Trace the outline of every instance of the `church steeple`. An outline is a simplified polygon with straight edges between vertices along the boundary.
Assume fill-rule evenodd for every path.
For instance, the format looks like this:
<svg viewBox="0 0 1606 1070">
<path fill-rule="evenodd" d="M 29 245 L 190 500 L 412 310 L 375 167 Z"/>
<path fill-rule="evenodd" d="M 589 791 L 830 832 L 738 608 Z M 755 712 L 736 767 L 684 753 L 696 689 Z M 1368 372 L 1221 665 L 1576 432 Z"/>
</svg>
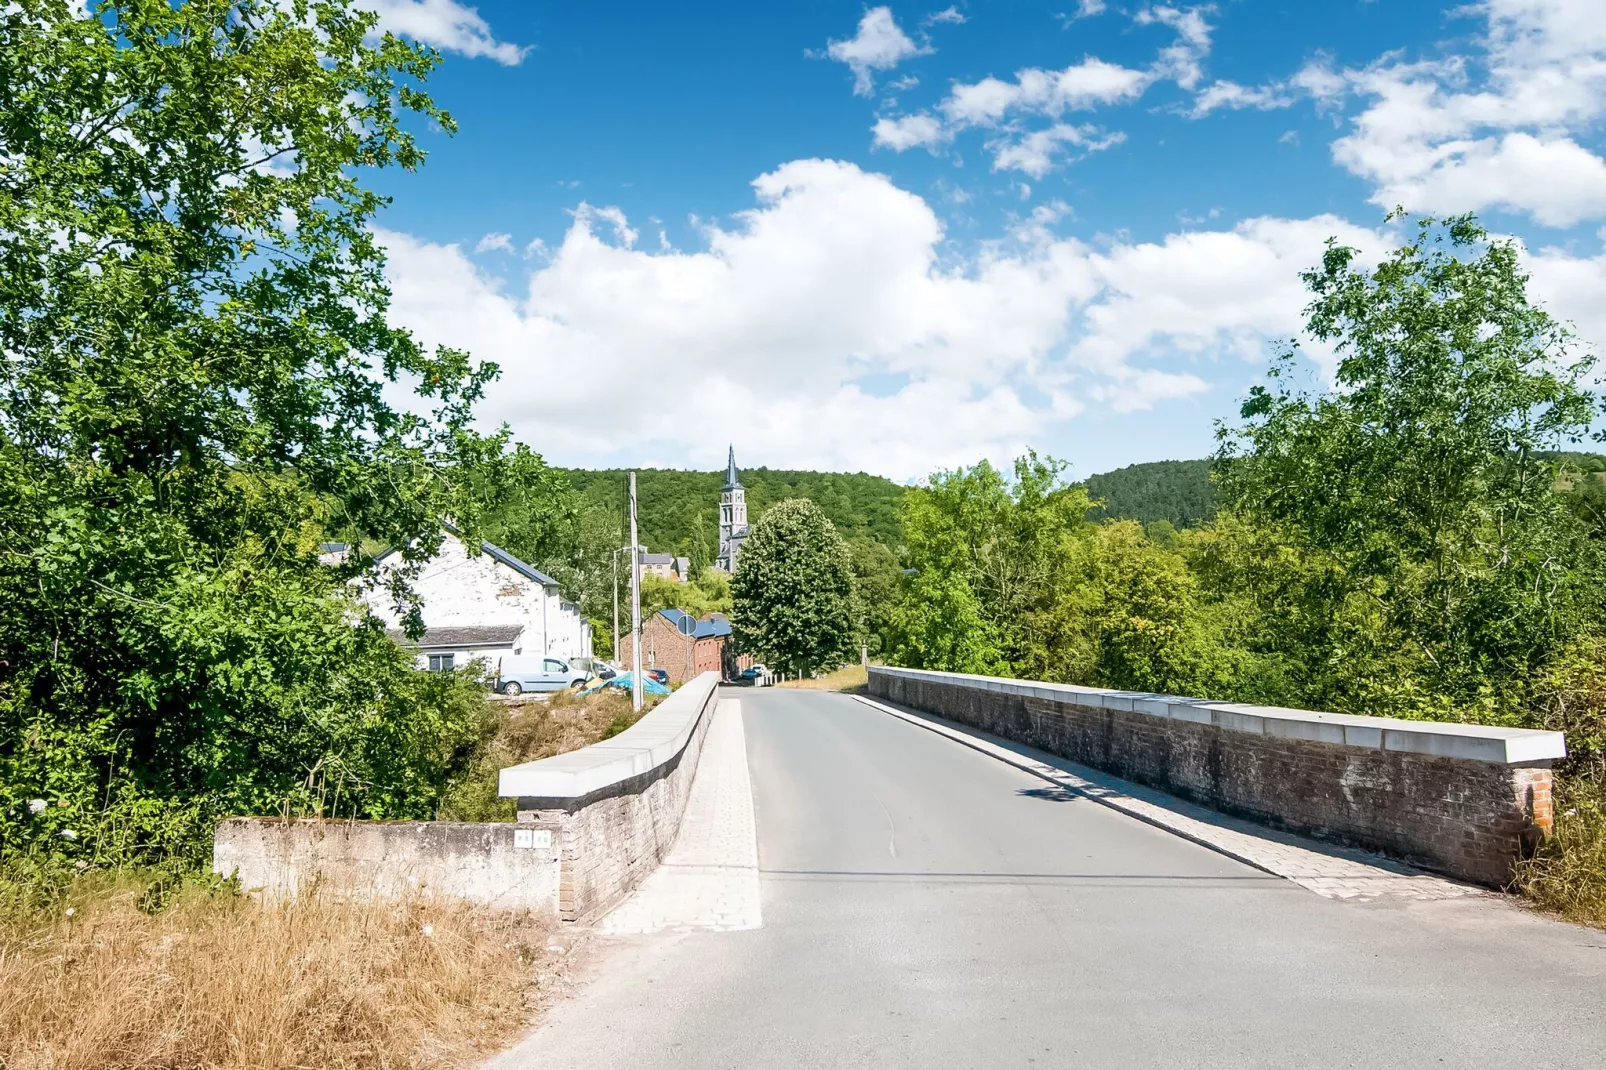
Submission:
<svg viewBox="0 0 1606 1070">
<path fill-rule="evenodd" d="M 740 481 L 734 457 L 734 445 L 730 446 L 728 457 L 727 473 L 720 500 L 719 551 L 715 565 L 728 573 L 734 573 L 742 543 L 749 532 L 745 499 L 745 491 Z"/>
</svg>

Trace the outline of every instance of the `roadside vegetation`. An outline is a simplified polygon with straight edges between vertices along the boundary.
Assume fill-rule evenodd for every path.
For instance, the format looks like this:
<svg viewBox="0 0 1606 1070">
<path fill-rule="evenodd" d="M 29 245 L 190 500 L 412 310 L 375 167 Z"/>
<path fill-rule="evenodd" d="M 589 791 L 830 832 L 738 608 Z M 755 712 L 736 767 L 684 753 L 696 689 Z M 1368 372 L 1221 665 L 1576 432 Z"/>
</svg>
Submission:
<svg viewBox="0 0 1606 1070">
<path fill-rule="evenodd" d="M 45 904 L 0 884 L 0 1065 L 10 1070 L 110 1070 L 129 1067 L 275 1070 L 311 1067 L 345 1069 L 472 1066 L 525 1029 L 533 1009 L 563 977 L 562 958 L 549 951 L 546 927 L 525 915 L 426 901 L 378 904 L 312 896 L 290 903 L 260 903 L 228 887 L 187 886 L 158 911 L 149 906 L 149 884 L 133 873 L 85 878 Z"/>
<path fill-rule="evenodd" d="M 1304 278 L 1312 294 L 1307 335 L 1338 354 L 1334 390 L 1315 380 L 1291 344 L 1244 402 L 1239 420 L 1220 426 L 1212 473 L 1216 517 L 1183 531 L 1167 521 L 1093 520 L 1098 506 L 1057 461 L 1028 453 L 1006 474 L 985 463 L 937 474 L 903 500 L 905 577 L 886 639 L 894 664 L 1356 713 L 1562 730 L 1570 756 L 1559 768 L 1557 834 L 1518 876 L 1517 886 L 1542 905 L 1598 924 L 1606 913 L 1601 786 L 1606 780 L 1606 511 L 1572 444 L 1589 439 L 1601 410 L 1591 355 L 1527 298 L 1517 250 L 1465 218 L 1420 221 L 1411 240 L 1371 270 L 1358 265 L 1355 251 L 1335 244 Z"/>
<path fill-rule="evenodd" d="M 447 790 L 437 816 L 440 820 L 473 822 L 514 820 L 516 800 L 497 797 L 497 776 L 503 768 L 572 751 L 621 733 L 657 704 L 661 697 L 646 695 L 642 713 L 633 711 L 629 691 L 606 687 L 588 696 L 567 689 L 553 694 L 493 702 L 482 738 L 467 764 L 464 775 Z"/>
<path fill-rule="evenodd" d="M 866 689 L 868 681 L 868 672 L 864 666 L 856 663 L 814 676 L 789 679 L 776 685 L 785 688 L 840 691 L 839 692 L 862 692 Z"/>
</svg>

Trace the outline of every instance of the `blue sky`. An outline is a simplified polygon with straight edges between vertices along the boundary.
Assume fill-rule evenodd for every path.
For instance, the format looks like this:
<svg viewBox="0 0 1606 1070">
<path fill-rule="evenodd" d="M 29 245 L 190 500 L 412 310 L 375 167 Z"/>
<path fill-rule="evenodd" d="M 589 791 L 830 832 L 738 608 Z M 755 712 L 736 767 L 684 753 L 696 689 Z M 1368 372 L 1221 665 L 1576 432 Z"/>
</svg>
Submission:
<svg viewBox="0 0 1606 1070">
<path fill-rule="evenodd" d="M 1298 332 L 1304 300 L 1297 277 L 1333 234 L 1375 256 L 1397 237 L 1382 220 L 1393 203 L 1421 213 L 1473 210 L 1527 247 L 1535 294 L 1588 339 L 1605 336 L 1606 26 L 1595 0 L 1488 0 L 1482 3 L 1228 0 L 1204 6 L 1099 2 L 924 4 L 458 4 L 448 0 L 372 0 L 386 25 L 440 47 L 447 57 L 430 88 L 461 124 L 457 137 L 425 134 L 432 156 L 421 173 L 383 178 L 396 203 L 382 218 L 399 323 L 503 366 L 484 413 L 559 464 L 719 467 L 729 440 L 745 465 L 862 469 L 904 479 L 985 456 L 1001 462 L 1029 445 L 1068 460 L 1082 476 L 1132 462 L 1207 454 L 1214 420 L 1231 417 L 1276 340 Z M 609 388 L 638 397 L 639 410 L 597 399 Z M 1332 354 L 1308 346 L 1313 376 L 1324 376 Z"/>
</svg>

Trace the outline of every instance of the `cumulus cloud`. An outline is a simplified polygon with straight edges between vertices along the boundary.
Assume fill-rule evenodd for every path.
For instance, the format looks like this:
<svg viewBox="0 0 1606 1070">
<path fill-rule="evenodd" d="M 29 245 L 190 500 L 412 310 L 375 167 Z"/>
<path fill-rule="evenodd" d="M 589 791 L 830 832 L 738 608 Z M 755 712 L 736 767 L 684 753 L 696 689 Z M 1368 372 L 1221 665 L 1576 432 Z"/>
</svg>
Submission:
<svg viewBox="0 0 1606 1070">
<path fill-rule="evenodd" d="M 1126 67 L 1091 55 L 1060 69 L 1024 68 L 1008 79 L 990 75 L 975 82 L 955 82 L 935 111 L 900 117 L 880 116 L 873 128 L 874 145 L 901 151 L 917 147 L 935 148 L 966 130 L 979 127 L 1003 131 L 991 140 L 995 169 L 1016 169 L 1040 176 L 1061 157 L 1051 149 L 1072 143 L 1071 132 L 1082 129 L 1061 121 L 1065 113 L 1138 100 L 1157 81 L 1170 80 L 1192 90 L 1202 76 L 1202 63 L 1210 48 L 1211 27 L 1205 18 L 1213 6 L 1182 8 L 1162 5 L 1141 9 L 1133 18 L 1140 25 L 1159 25 L 1171 28 L 1177 36 L 1146 68 Z M 1119 134 L 1102 139 L 1098 149 L 1120 142 Z M 1240 97 L 1255 92 L 1234 86 Z M 1047 124 L 1032 130 L 1033 119 Z M 1103 8 L 1078 12 L 1093 15 Z"/>
<path fill-rule="evenodd" d="M 1028 443 L 1045 441 L 1091 405 L 1128 413 L 1205 392 L 1220 362 L 1259 362 L 1269 340 L 1297 335 L 1308 299 L 1297 274 L 1317 262 L 1329 235 L 1377 257 L 1396 237 L 1333 217 L 1249 220 L 1227 229 L 1180 231 L 1157 241 L 1092 244 L 1055 233 L 1066 206 L 1045 204 L 1006 231 L 965 251 L 956 250 L 928 201 L 850 163 L 798 159 L 756 179 L 754 207 L 721 226 L 708 226 L 694 251 L 637 247 L 629 220 L 616 208 L 581 205 L 562 241 L 508 284 L 478 267 L 461 248 L 386 232 L 394 316 L 426 341 L 460 346 L 504 369 L 483 410 L 488 422 L 510 422 L 521 439 L 573 464 L 638 460 L 715 465 L 728 437 L 770 463 L 870 470 L 901 478 L 984 456 L 1004 460 Z M 1535 259 L 1535 286 L 1594 317 L 1606 259 L 1586 263 L 1549 251 Z M 563 400 L 590 395 L 599 383 L 647 391 L 651 397 L 629 421 L 597 420 L 592 407 Z M 696 376 L 696 391 L 672 387 L 686 375 Z"/>
<path fill-rule="evenodd" d="M 1606 24 L 1596 0 L 1487 0 L 1468 10 L 1484 17 L 1483 54 L 1411 61 L 1391 56 L 1363 69 L 1342 72 L 1349 90 L 1370 102 L 1353 121 L 1352 131 L 1332 145 L 1339 164 L 1374 184 L 1373 201 L 1385 207 L 1400 203 L 1415 211 L 1460 211 L 1498 207 L 1527 214 L 1541 224 L 1565 227 L 1587 219 L 1606 218 L 1606 161 L 1575 139 L 1606 116 Z"/>
<path fill-rule="evenodd" d="M 966 16 L 961 13 L 956 6 L 952 5 L 944 9 L 927 15 L 921 22 L 922 26 L 927 26 L 944 23 L 951 24 L 964 24 L 967 20 Z"/>
<path fill-rule="evenodd" d="M 990 144 L 994 154 L 993 170 L 1018 170 L 1038 180 L 1069 154 L 1074 153 L 1076 158 L 1108 148 L 1123 141 L 1125 137 L 1123 133 L 1104 134 L 1092 125 L 1076 126 L 1059 122 L 1053 126 L 1021 135 L 1002 138 Z"/>
<path fill-rule="evenodd" d="M 451 0 L 361 0 L 360 6 L 379 14 L 379 28 L 413 39 L 446 51 L 456 52 L 470 57 L 486 57 L 509 66 L 519 64 L 529 50 L 529 46 L 520 46 L 497 40 L 489 25 L 476 9 Z"/>
<path fill-rule="evenodd" d="M 951 136 L 941 122 L 927 113 L 917 113 L 894 119 L 884 117 L 878 120 L 872 129 L 874 144 L 878 147 L 886 147 L 900 152 L 914 147 L 936 145 Z"/>
<path fill-rule="evenodd" d="M 483 253 L 491 251 L 511 252 L 513 248 L 511 234 L 503 232 L 492 232 L 486 234 L 480 239 L 475 248 L 475 253 Z"/>
<path fill-rule="evenodd" d="M 892 69 L 905 60 L 930 50 L 916 45 L 897 24 L 890 8 L 883 6 L 869 9 L 859 21 L 856 35 L 850 39 L 829 41 L 825 53 L 827 57 L 847 65 L 854 75 L 854 94 L 869 97 L 874 91 L 873 72 Z"/>
<path fill-rule="evenodd" d="M 1266 110 L 1287 107 L 1294 103 L 1294 98 L 1278 86 L 1246 87 L 1228 80 L 1220 80 L 1206 87 L 1195 95 L 1190 113 L 1194 117 L 1201 117 L 1220 109 L 1238 110 L 1248 108 Z"/>
</svg>

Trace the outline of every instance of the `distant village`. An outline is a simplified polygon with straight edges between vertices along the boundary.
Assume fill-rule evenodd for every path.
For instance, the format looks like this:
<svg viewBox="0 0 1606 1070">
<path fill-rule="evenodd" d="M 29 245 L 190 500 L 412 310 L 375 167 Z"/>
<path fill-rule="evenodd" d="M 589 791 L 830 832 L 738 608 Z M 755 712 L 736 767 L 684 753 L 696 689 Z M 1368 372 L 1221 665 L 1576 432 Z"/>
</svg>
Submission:
<svg viewBox="0 0 1606 1070">
<path fill-rule="evenodd" d="M 399 557 L 384 554 L 378 561 L 380 582 L 370 585 L 363 595 L 371 612 L 385 622 L 393 639 L 416 652 L 418 668 L 447 672 L 478 660 L 494 673 L 505 658 L 543 658 L 554 678 L 590 671 L 595 660 L 592 628 L 576 603 L 564 597 L 555 579 L 488 541 L 481 541 L 478 554 L 471 554 L 455 529 L 450 529 L 439 553 L 425 565 L 411 585 L 424 602 L 425 631 L 416 639 L 408 638 L 383 582 L 388 571 L 401 566 Z M 716 612 L 699 619 L 677 609 L 662 609 L 641 622 L 642 667 L 661 671 L 673 685 L 709 670 L 732 676 L 747 666 L 730 648 L 731 622 L 725 614 Z M 733 574 L 749 529 L 745 495 L 731 446 L 719 504 L 719 552 L 712 567 Z M 640 552 L 639 574 L 681 583 L 690 582 L 691 562 L 687 557 L 660 552 Z M 615 655 L 614 668 L 633 664 L 633 638 L 626 627 Z M 344 553 L 345 546 L 332 544 L 324 548 L 331 559 Z"/>
</svg>

